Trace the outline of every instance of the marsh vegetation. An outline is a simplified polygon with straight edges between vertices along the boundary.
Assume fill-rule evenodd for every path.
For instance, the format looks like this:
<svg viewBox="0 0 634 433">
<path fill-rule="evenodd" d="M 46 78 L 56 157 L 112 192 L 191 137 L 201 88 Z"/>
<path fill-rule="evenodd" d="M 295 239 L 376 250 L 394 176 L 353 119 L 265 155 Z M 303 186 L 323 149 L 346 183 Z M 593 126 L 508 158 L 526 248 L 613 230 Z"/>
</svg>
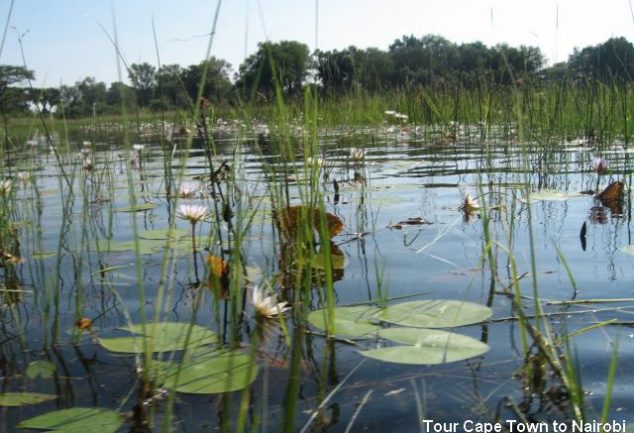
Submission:
<svg viewBox="0 0 634 433">
<path fill-rule="evenodd" d="M 439 38 L 402 38 L 386 52 L 353 49 L 316 54 L 319 81 L 292 80 L 276 50 L 304 53 L 300 46 L 265 45 L 241 67 L 233 97 L 207 93 L 216 73 L 205 63 L 193 92 L 179 74 L 180 95 L 167 101 L 164 66 L 152 80 L 142 78 L 149 68 L 129 66 L 134 88 L 119 87 L 119 117 L 106 117 L 103 107 L 80 91 L 77 100 L 92 110 L 90 119 L 69 120 L 87 112 L 69 102 L 40 102 L 37 117 L 16 119 L 5 105 L 0 192 L 0 430 L 115 431 L 421 431 L 427 421 L 504 423 L 632 421 L 630 407 L 632 297 L 631 174 L 632 95 L 630 46 L 618 38 L 575 54 L 567 64 L 543 70 L 539 53 L 527 48 L 457 46 Z M 19 92 L 6 80 L 0 88 L 6 105 Z M 611 49 L 619 61 L 607 66 L 603 50 Z M 477 52 L 481 69 L 474 69 L 466 54 Z M 28 77 L 28 69 L 17 68 L 13 77 Z M 153 105 L 157 113 L 140 110 Z"/>
</svg>

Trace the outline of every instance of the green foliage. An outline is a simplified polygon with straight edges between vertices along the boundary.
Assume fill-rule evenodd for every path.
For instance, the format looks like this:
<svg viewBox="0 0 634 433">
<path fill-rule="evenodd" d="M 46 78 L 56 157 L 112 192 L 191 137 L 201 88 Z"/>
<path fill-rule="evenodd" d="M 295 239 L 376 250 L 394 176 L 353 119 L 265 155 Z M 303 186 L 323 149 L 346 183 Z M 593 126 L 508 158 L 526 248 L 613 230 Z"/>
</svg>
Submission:
<svg viewBox="0 0 634 433">
<path fill-rule="evenodd" d="M 257 92 L 268 100 L 272 99 L 278 86 L 286 95 L 293 96 L 302 95 L 303 85 L 307 72 L 309 51 L 307 45 L 294 41 L 283 41 L 278 43 L 267 42 L 259 44 L 257 52 L 247 58 L 240 67 L 239 78 L 236 86 L 243 91 L 246 96 L 253 98 Z"/>
<path fill-rule="evenodd" d="M 5 393 L 0 393 L 0 407 L 13 407 L 37 404 L 57 398 L 56 395 L 37 393 L 27 392 L 7 392 Z"/>
<path fill-rule="evenodd" d="M 157 352 L 171 352 L 185 349 L 186 337 L 189 333 L 189 343 L 187 347 L 190 348 L 212 343 L 216 341 L 216 334 L 206 328 L 196 325 L 191 325 L 187 323 L 171 322 L 159 322 L 155 323 L 147 323 L 144 328 L 142 325 L 132 325 L 121 329 L 141 336 L 103 338 L 99 339 L 99 343 L 109 351 L 120 353 L 145 353 L 144 343 L 149 347 L 150 351 Z"/>
<path fill-rule="evenodd" d="M 65 409 L 43 414 L 22 422 L 18 426 L 19 428 L 26 429 L 49 430 L 60 433 L 115 433 L 123 423 L 124 417 L 117 412 L 110 410 L 95 408 L 78 408 Z"/>
</svg>

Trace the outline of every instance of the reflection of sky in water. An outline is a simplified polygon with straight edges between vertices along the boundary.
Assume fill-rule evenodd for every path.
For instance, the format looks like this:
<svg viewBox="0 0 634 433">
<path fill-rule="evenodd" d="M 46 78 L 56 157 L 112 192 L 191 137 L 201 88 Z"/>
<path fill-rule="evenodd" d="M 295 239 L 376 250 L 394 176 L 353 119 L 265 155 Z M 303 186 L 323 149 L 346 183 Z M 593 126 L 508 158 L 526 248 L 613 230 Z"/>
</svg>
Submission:
<svg viewBox="0 0 634 433">
<path fill-rule="evenodd" d="M 539 295 L 545 300 L 566 300 L 576 295 L 558 249 L 577 284 L 576 298 L 632 298 L 633 257 L 618 250 L 631 243 L 629 212 L 618 218 L 594 209 L 598 204 L 590 195 L 577 195 L 580 191 L 597 188 L 597 175 L 588 170 L 592 154 L 581 148 L 566 148 L 562 152 L 535 150 L 523 154 L 513 147 L 497 146 L 494 150 L 475 142 L 470 145 L 430 145 L 419 142 L 395 144 L 390 141 L 366 148 L 365 165 L 355 168 L 347 159 L 347 149 L 335 147 L 324 150 L 328 180 L 322 186 L 328 199 L 327 210 L 342 218 L 346 228 L 335 240 L 347 262 L 341 279 L 335 283 L 337 303 L 342 304 L 419 294 L 425 298 L 466 299 L 485 304 L 494 279 L 484 255 L 483 217 L 476 213 L 466 223 L 459 209 L 465 193 L 480 197 L 480 204 L 493 208 L 489 212 L 492 253 L 497 262 L 495 286 L 500 292 L 511 285 L 507 248 L 512 245 L 526 303 L 532 305 L 532 272 L 529 221 L 531 221 Z M 397 366 L 369 360 L 335 399 L 345 426 L 362 394 L 371 389 L 374 395 L 361 414 L 368 431 L 417 431 L 414 393 L 428 394 L 426 411 L 436 419 L 453 421 L 481 404 L 481 412 L 467 416 L 485 419 L 499 401 L 482 401 L 489 392 L 520 398 L 521 381 L 511 378 L 521 351 L 515 322 L 461 328 L 463 334 L 488 340 L 492 351 L 484 357 L 451 365 L 426 368 Z M 98 254 L 83 245 L 78 227 L 83 209 L 93 237 L 105 238 L 111 230 L 114 240 L 130 240 L 131 218 L 135 218 L 139 231 L 166 228 L 170 200 L 164 195 L 160 149 L 148 146 L 143 183 L 138 183 L 140 172 L 131 171 L 137 202 L 152 201 L 159 207 L 142 213 L 109 212 L 113 209 L 129 206 L 128 180 L 111 152 L 97 152 L 97 166 L 106 159 L 113 161 L 113 176 L 107 183 L 98 178 L 98 169 L 86 176 L 77 163 L 66 167 L 76 186 L 92 193 L 112 182 L 115 201 L 85 202 L 78 192 L 73 204 L 73 224 L 67 228 L 67 242 L 62 246 L 61 305 L 60 318 L 68 330 L 74 319 L 73 293 L 80 284 L 86 299 L 84 315 L 101 318 L 98 324 L 106 333 L 125 322 L 123 309 L 106 287 L 113 285 L 132 317 L 137 318 L 139 304 L 133 253 Z M 245 206 L 260 206 L 245 242 L 245 260 L 266 277 L 277 271 L 269 201 L 263 175 L 269 169 L 281 177 L 282 167 L 275 155 L 262 158 L 253 146 L 245 146 L 237 157 L 242 170 L 239 181 Z M 59 189 L 62 181 L 51 155 L 36 173 L 42 212 L 42 245 L 24 243 L 22 253 L 27 257 L 37 252 L 57 252 L 62 211 Z M 629 341 L 628 330 L 605 328 L 574 339 L 585 384 L 593 392 L 592 401 L 600 407 L 611 349 L 605 336 L 618 334 Z M 191 254 L 177 258 L 170 269 L 176 270 L 169 320 L 187 320 L 193 295 L 188 292 L 192 269 Z M 151 314 L 161 270 L 161 255 L 148 255 L 141 258 L 147 306 Z M 628 313 L 610 310 L 571 316 L 564 325 L 564 315 L 552 316 L 553 327 L 579 328 L 597 320 L 618 319 L 631 320 Z M 122 373 L 120 363 L 100 351 L 104 364 L 98 367 L 101 375 L 123 375 L 125 386 L 109 383 L 104 392 L 117 399 L 128 391 L 131 378 Z M 575 196 L 565 200 L 533 202 L 529 207 L 523 200 L 527 180 L 531 190 L 552 189 Z M 336 369 L 340 378 L 361 361 L 353 347 L 337 344 Z M 53 270 L 57 256 L 23 264 L 24 285 L 37 286 L 40 266 Z M 183 161 L 187 179 L 206 173 L 207 159 L 196 149 L 191 158 Z M 27 221 L 38 209 L 29 191 L 19 193 L 18 209 Z M 494 318 L 511 317 L 510 299 L 499 293 L 493 297 Z M 306 398 L 301 409 L 310 409 L 319 390 L 307 372 L 303 377 Z M 284 383 L 288 380 L 287 369 L 271 366 L 268 383 Z M 626 386 L 616 387 L 614 407 L 628 404 L 630 399 Z M 302 166 L 294 165 L 290 196 L 297 197 L 296 183 L 303 183 Z M 35 318 L 29 335 L 38 342 L 46 332 L 43 322 Z M 271 391 L 271 414 L 282 413 L 282 392 Z M 29 295 L 25 308 L 31 314 L 42 308 L 39 297 Z M 318 337 L 306 337 L 319 358 L 325 341 Z M 98 276 L 99 267 L 126 265 L 106 275 L 107 285 Z M 387 227 L 419 216 L 430 224 Z M 584 221 L 587 225 L 587 250 L 582 251 L 579 234 Z M 193 397 L 183 397 L 194 413 L 205 405 Z M 629 345 L 621 343 L 622 366 L 633 356 Z M 207 297 L 200 323 L 213 324 L 208 312 L 210 301 Z M 203 242 L 211 225 L 202 222 L 198 227 L 198 238 Z M 76 385 L 78 395 L 90 394 L 84 380 Z M 340 184 L 338 203 L 334 203 L 333 178 Z M 76 362 L 70 362 L 71 375 L 83 376 Z M 608 185 L 608 175 L 600 179 L 599 189 Z M 591 307 L 567 307 L 564 311 L 573 312 Z M 559 312 L 563 307 L 546 307 L 547 312 Z M 608 159 L 620 160 L 622 154 L 608 154 Z M 175 221 L 179 228 L 189 228 L 183 221 Z M 624 167 L 609 162 L 616 171 Z M 180 203 L 198 203 L 188 198 Z M 93 351 L 86 342 L 85 352 Z M 182 160 L 175 160 L 175 171 Z M 234 144 L 232 139 L 220 147 Z"/>
</svg>

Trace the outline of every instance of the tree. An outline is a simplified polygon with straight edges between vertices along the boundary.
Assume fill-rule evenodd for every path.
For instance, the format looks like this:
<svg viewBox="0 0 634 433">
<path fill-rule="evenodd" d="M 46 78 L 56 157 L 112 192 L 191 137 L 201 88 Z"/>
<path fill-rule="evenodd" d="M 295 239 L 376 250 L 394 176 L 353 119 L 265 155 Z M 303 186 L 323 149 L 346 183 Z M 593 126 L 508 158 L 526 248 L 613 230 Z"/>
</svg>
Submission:
<svg viewBox="0 0 634 433">
<path fill-rule="evenodd" d="M 325 52 L 317 51 L 316 55 L 317 65 L 317 73 L 323 87 L 329 92 L 333 92 L 338 93 L 351 90 L 355 83 L 356 73 L 354 56 L 357 50 L 355 46 L 351 46 L 341 51 L 334 50 Z"/>
<path fill-rule="evenodd" d="M 4 114 L 8 111 L 21 111 L 28 110 L 28 105 L 25 101 L 25 90 L 13 86 L 27 80 L 35 79 L 33 71 L 20 66 L 0 65 L 0 98 L 2 101 L 2 107 Z"/>
<path fill-rule="evenodd" d="M 136 107 L 136 92 L 134 88 L 121 82 L 112 82 L 110 85 L 106 93 L 106 101 L 108 105 L 113 111 L 117 111 L 123 105 L 129 108 Z"/>
<path fill-rule="evenodd" d="M 200 86 L 204 79 L 204 87 L 201 93 L 202 96 L 216 102 L 224 100 L 228 97 L 232 87 L 230 79 L 231 65 L 224 60 L 212 57 L 196 65 L 189 66 L 181 75 L 183 84 L 188 94 L 192 101 L 196 100 L 199 94 Z"/>
<path fill-rule="evenodd" d="M 568 61 L 570 69 L 579 78 L 595 78 L 603 82 L 608 83 L 616 82 L 621 83 L 631 81 L 634 76 L 634 45 L 622 37 L 609 39 L 605 43 L 590 47 L 587 47 L 581 50 L 575 49 Z"/>
<path fill-rule="evenodd" d="M 246 95 L 253 96 L 257 92 L 269 99 L 274 96 L 276 88 L 279 87 L 285 95 L 296 96 L 301 92 L 307 72 L 309 53 L 308 47 L 304 44 L 294 41 L 282 41 L 278 43 L 266 42 L 259 44 L 257 52 L 248 57 L 240 67 L 237 85 Z"/>
<path fill-rule="evenodd" d="M 185 87 L 183 80 L 183 76 L 184 70 L 177 64 L 161 66 L 157 73 L 157 87 L 158 95 L 162 102 L 169 107 L 185 108 L 190 106 L 190 98 Z"/>
<path fill-rule="evenodd" d="M 148 106 L 153 96 L 156 86 L 157 72 L 155 67 L 146 62 L 139 64 L 131 64 L 128 72 L 129 78 L 133 86 L 137 90 L 138 98 L 139 106 Z"/>
</svg>

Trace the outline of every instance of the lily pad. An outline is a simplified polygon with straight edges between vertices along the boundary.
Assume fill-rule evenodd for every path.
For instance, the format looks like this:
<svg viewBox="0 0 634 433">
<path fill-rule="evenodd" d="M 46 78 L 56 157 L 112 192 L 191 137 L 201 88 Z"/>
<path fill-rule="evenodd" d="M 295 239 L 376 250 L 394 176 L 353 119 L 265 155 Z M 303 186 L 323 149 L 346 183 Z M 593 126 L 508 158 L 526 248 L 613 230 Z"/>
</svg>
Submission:
<svg viewBox="0 0 634 433">
<path fill-rule="evenodd" d="M 473 338 L 454 333 L 439 330 L 404 328 L 392 328 L 379 331 L 379 336 L 390 340 L 413 345 L 387 347 L 358 352 L 363 356 L 386 362 L 417 365 L 436 365 L 459 361 L 482 355 L 489 350 L 489 346 Z"/>
<path fill-rule="evenodd" d="M 340 307 L 334 308 L 334 331 L 335 335 L 355 338 L 371 338 L 381 327 L 371 322 L 373 315 L 377 313 L 378 309 L 374 307 L 364 306 L 352 306 L 350 307 Z M 307 318 L 310 324 L 319 329 L 326 330 L 327 311 L 323 309 L 310 312 Z"/>
<path fill-rule="evenodd" d="M 450 332 L 426 329 L 415 330 L 421 333 L 418 337 L 418 343 L 414 346 L 401 346 L 383 347 L 379 349 L 364 350 L 359 352 L 363 356 L 381 361 L 399 364 L 424 365 L 434 365 L 460 361 L 482 355 L 489 350 L 489 346 L 473 338 Z M 403 328 L 396 331 L 415 331 L 411 328 Z"/>
<path fill-rule="evenodd" d="M 131 206 L 115 208 L 114 210 L 117 212 L 139 212 L 146 211 L 159 207 L 159 205 L 155 203 L 151 202 L 145 202 L 147 203 L 143 203 Z"/>
<path fill-rule="evenodd" d="M 491 309 L 482 305 L 464 301 L 448 300 L 426 300 L 420 301 L 407 302 L 386 307 L 379 312 L 376 317 L 382 321 L 403 326 L 422 328 L 439 328 L 458 327 L 481 322 L 491 317 L 492 313 Z"/>
<path fill-rule="evenodd" d="M 182 365 L 170 362 L 161 363 L 163 367 L 164 386 L 177 392 L 195 394 L 210 394 L 230 392 L 246 388 L 254 381 L 258 373 L 258 367 L 253 356 L 241 351 L 222 350 L 209 350 L 199 351 L 189 358 L 183 361 Z"/>
<path fill-rule="evenodd" d="M 52 362 L 47 360 L 39 360 L 30 363 L 26 369 L 26 376 L 30 379 L 34 379 L 39 377 L 43 378 L 47 378 L 52 376 L 56 369 L 56 365 Z"/>
<path fill-rule="evenodd" d="M 116 411 L 97 408 L 72 408 L 51 412 L 29 419 L 18 424 L 18 428 L 27 429 L 50 430 L 60 433 L 115 433 L 124 422 L 124 417 Z"/>
<path fill-rule="evenodd" d="M 155 229 L 153 230 L 147 230 L 139 233 L 138 236 L 140 239 L 153 240 L 166 240 L 171 237 L 173 239 L 177 239 L 186 238 L 190 239 L 191 233 L 189 230 L 181 229 Z"/>
<path fill-rule="evenodd" d="M 185 348 L 186 335 L 190 326 L 193 326 L 189 340 L 189 347 L 197 347 L 202 345 L 214 343 L 217 339 L 215 333 L 208 329 L 197 325 L 191 325 L 187 323 L 171 322 L 162 322 L 158 323 L 148 323 L 145 327 L 145 334 L 142 325 L 133 325 L 121 328 L 135 334 L 139 334 L 142 336 L 134 336 L 107 338 L 100 338 L 99 343 L 105 348 L 110 351 L 120 353 L 144 353 L 144 338 L 147 338 L 147 343 L 153 352 L 169 352 L 181 350 Z"/>
<path fill-rule="evenodd" d="M 567 194 L 563 192 L 555 190 L 549 190 L 545 189 L 543 190 L 537 191 L 530 193 L 528 199 L 524 198 L 520 200 L 525 203 L 529 202 L 531 203 L 541 201 L 563 201 L 572 198 L 582 196 L 579 194 Z"/>
<path fill-rule="evenodd" d="M 57 398 L 57 395 L 37 393 L 27 392 L 7 392 L 0 394 L 0 407 L 4 407 L 8 406 L 13 407 L 36 404 L 51 400 Z"/>
<path fill-rule="evenodd" d="M 139 240 L 138 244 L 139 252 L 141 255 L 159 253 L 165 249 L 167 241 L 167 231 L 152 231 L 141 232 L 138 236 Z M 134 241 L 125 241 L 103 240 L 99 239 L 96 244 L 98 250 L 112 253 L 127 252 L 134 251 L 136 246 Z M 190 236 L 182 236 L 182 230 L 174 232 L 174 237 L 172 238 L 171 249 L 182 254 L 191 252 L 192 245 Z"/>
</svg>

